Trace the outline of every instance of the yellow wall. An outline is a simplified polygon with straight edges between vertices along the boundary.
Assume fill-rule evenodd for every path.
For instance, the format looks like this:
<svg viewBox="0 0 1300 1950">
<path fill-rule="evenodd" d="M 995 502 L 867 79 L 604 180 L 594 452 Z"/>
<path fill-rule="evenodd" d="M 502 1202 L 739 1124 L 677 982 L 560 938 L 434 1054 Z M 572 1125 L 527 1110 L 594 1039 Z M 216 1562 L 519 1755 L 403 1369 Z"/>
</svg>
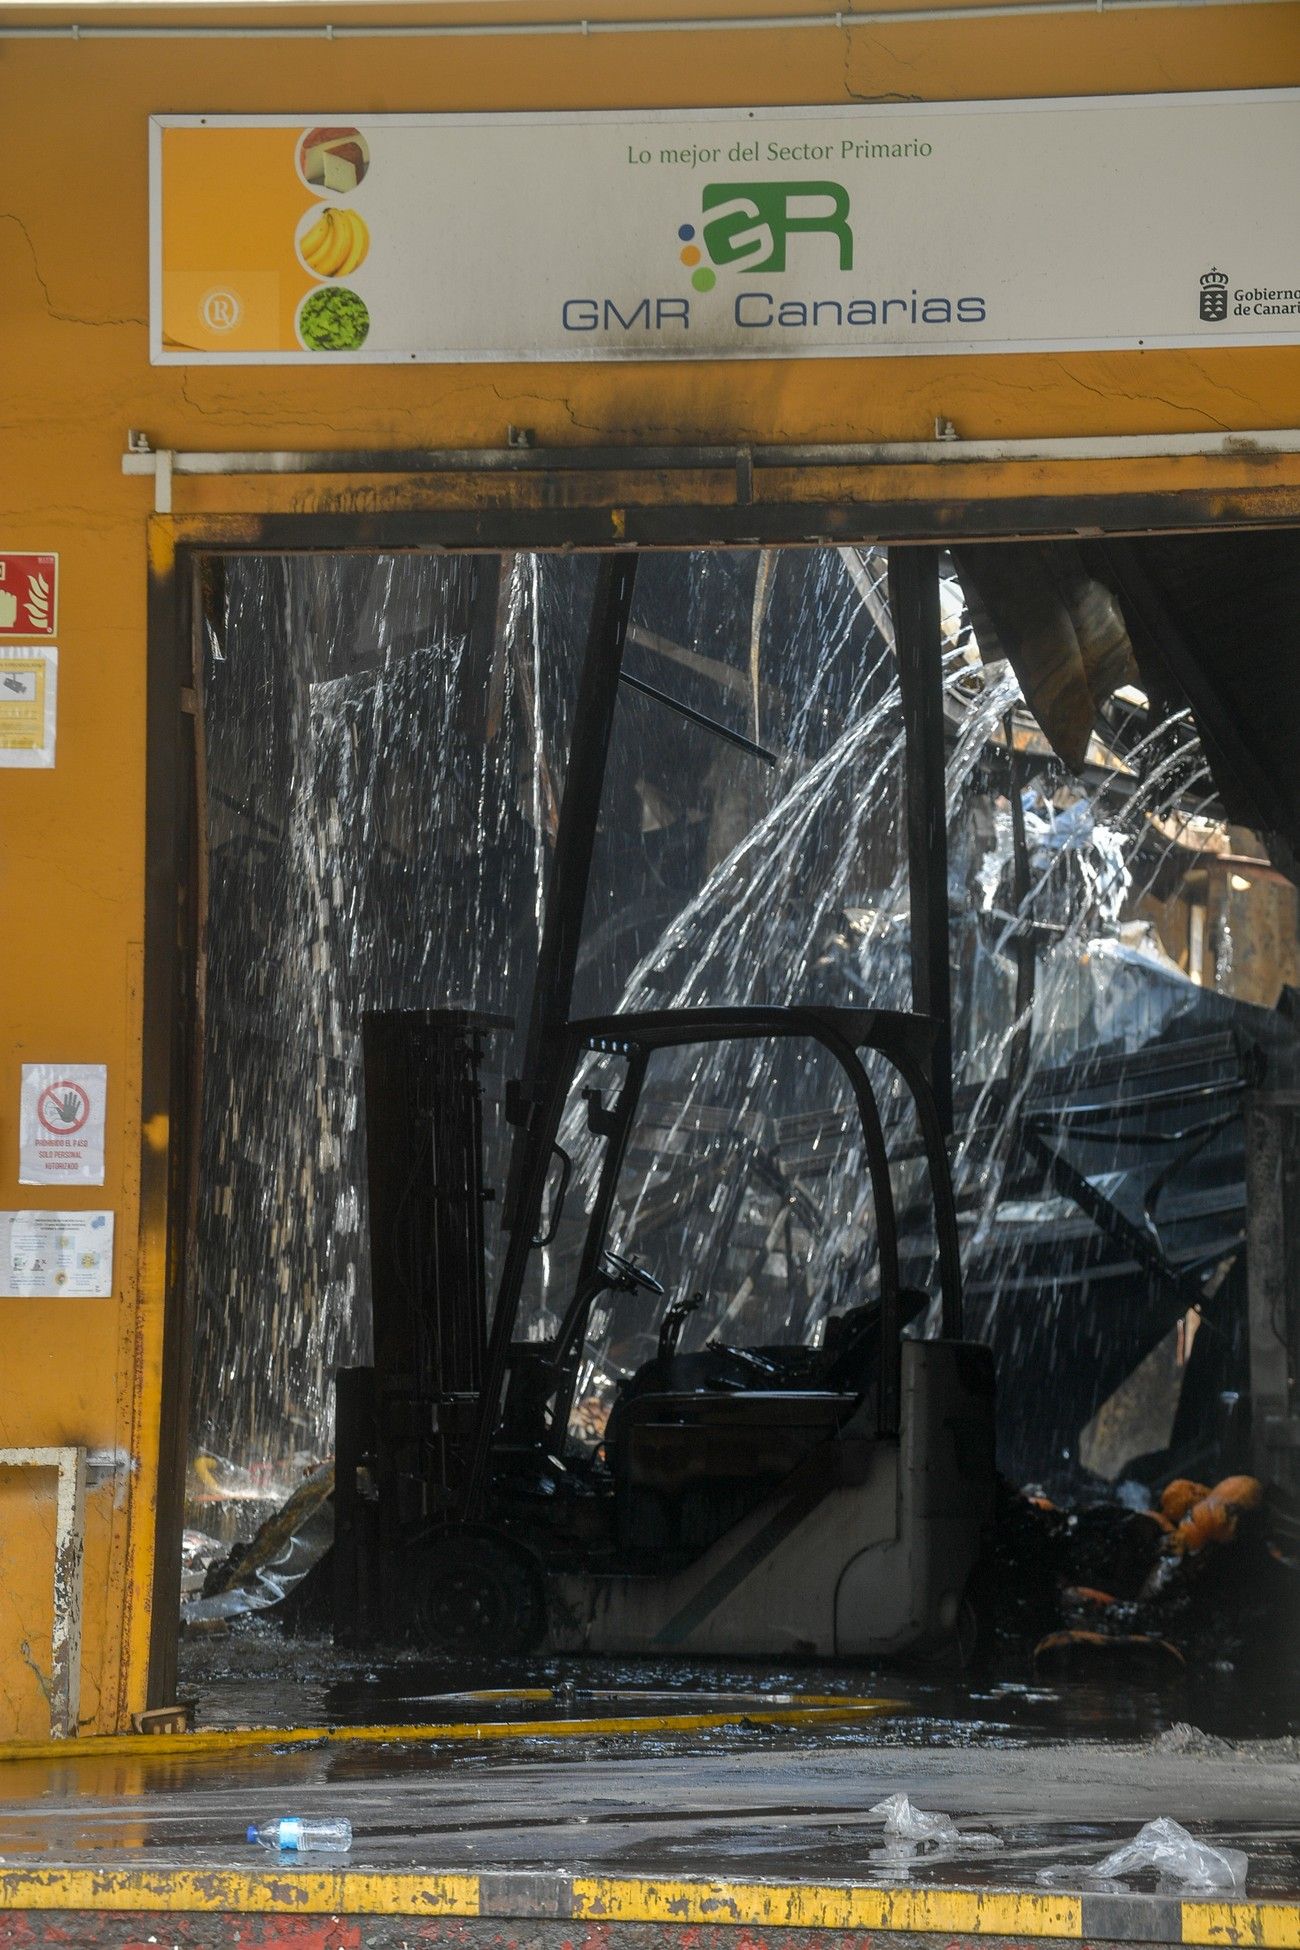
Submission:
<svg viewBox="0 0 1300 1950">
<path fill-rule="evenodd" d="M 0 1301 L 4 1356 L 0 1444 L 79 1442 L 134 1459 L 132 1469 L 101 1481 L 89 1497 L 83 1723 L 118 1727 L 145 1702 L 162 1317 L 160 1278 L 139 1283 L 141 968 L 144 903 L 145 564 L 150 485 L 119 470 L 128 427 L 143 428 L 157 447 L 500 446 L 510 422 L 533 428 L 538 443 L 924 439 L 942 414 L 968 438 L 1300 427 L 1300 353 L 1274 349 L 680 366 L 151 370 L 147 354 L 146 117 L 162 111 L 388 111 L 803 103 L 1235 88 L 1300 83 L 1300 5 L 1278 4 L 776 31 L 438 40 L 0 40 L 4 137 L 0 221 L 0 548 L 59 550 L 63 578 L 58 766 L 52 773 L 0 771 L 0 1206 L 58 1203 L 55 1193 L 17 1189 L 18 1066 L 25 1060 L 106 1061 L 111 1073 L 106 1187 L 61 1196 L 118 1213 L 116 1301 Z M 53 1491 L 0 1471 L 0 1735 L 44 1732 Z M 1148 487 L 1232 490 L 1272 485 L 1279 513 L 1296 509 L 1300 462 L 1238 461 L 966 468 L 942 485 L 952 497 Z M 337 482 L 178 481 L 179 514 L 337 505 Z M 820 487 L 870 504 L 936 492 L 924 470 L 877 471 Z M 231 18 L 367 22 L 368 8 L 277 8 Z M 74 12 L 0 6 L 0 27 L 79 18 Z M 425 490 L 374 482 L 362 505 L 408 504 Z M 202 7 L 130 18 L 204 19 Z M 437 5 L 407 10 L 402 19 L 448 17 Z M 501 18 L 500 0 L 481 0 L 480 18 Z"/>
</svg>

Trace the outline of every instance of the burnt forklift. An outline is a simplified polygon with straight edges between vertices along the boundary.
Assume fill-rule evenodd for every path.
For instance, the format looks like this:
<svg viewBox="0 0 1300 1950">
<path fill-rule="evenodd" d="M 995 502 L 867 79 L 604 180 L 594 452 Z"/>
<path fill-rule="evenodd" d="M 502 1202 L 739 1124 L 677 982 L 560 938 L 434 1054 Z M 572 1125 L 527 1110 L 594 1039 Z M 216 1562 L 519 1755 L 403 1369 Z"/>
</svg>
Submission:
<svg viewBox="0 0 1300 1950">
<path fill-rule="evenodd" d="M 461 1652 L 567 1651 L 823 1658 L 879 1656 L 963 1640 L 973 1629 L 966 1595 L 994 1509 L 994 1381 L 989 1349 L 963 1340 L 958 1231 L 933 1068 L 943 1028 L 923 1015 L 823 1006 L 678 1009 L 567 1021 L 635 559 L 611 556 L 600 564 L 521 1079 L 505 1091 L 504 1112 L 516 1129 L 502 1215 L 506 1242 L 490 1317 L 485 1267 L 482 1063 L 505 1023 L 461 1010 L 367 1016 L 363 1025 L 375 1364 L 337 1375 L 335 1635 L 351 1644 L 398 1637 Z M 932 1220 L 938 1294 L 901 1290 L 895 1193 L 879 1090 L 910 1098 L 919 1154 L 904 1165 Z M 818 1176 L 842 1222 L 838 1248 L 794 1297 L 776 1332 L 767 1266 L 792 1279 L 794 1226 L 813 1224 Z M 801 1106 L 782 1120 L 769 1108 L 784 1083 Z"/>
</svg>

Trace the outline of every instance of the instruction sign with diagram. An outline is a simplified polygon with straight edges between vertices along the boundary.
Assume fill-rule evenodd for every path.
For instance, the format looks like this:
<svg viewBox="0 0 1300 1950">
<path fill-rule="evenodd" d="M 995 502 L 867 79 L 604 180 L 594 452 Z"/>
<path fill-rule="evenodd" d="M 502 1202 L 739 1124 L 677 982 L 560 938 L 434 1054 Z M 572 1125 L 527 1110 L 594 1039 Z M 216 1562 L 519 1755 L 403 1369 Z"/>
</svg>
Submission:
<svg viewBox="0 0 1300 1950">
<path fill-rule="evenodd" d="M 105 1173 L 104 1152 L 107 1070 L 105 1065 L 23 1064 L 20 1112 L 20 1184 L 72 1183 L 102 1185 Z"/>
<path fill-rule="evenodd" d="M 27 1211 L 0 1212 L 0 1295 L 12 1297 L 106 1298 L 112 1296 L 114 1213 L 101 1211 Z"/>
<path fill-rule="evenodd" d="M 57 686 L 57 650 L 51 646 L 29 645 L 11 648 L 0 642 L 0 768 L 50 769 L 55 763 Z"/>
</svg>

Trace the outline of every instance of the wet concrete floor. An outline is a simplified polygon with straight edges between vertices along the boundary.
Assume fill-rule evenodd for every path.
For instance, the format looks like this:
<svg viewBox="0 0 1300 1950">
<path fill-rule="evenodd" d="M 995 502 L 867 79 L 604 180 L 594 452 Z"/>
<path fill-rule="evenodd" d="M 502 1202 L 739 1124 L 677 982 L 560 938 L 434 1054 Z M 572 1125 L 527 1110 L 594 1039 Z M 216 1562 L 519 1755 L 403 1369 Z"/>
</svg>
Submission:
<svg viewBox="0 0 1300 1950">
<path fill-rule="evenodd" d="M 284 1814 L 347 1814 L 356 1832 L 350 1867 L 584 1870 L 633 1875 L 1033 1885 L 1042 1871 L 1063 1870 L 1085 1888 L 1087 1871 L 1119 1839 L 1159 1813 L 1173 1813 L 1202 1838 L 1247 1850 L 1252 1895 L 1300 1895 L 1300 1759 L 1270 1755 L 1257 1743 L 1226 1753 L 1189 1755 L 1163 1744 L 924 1749 L 864 1744 L 797 1751 L 741 1729 L 712 1745 L 666 1739 L 613 1751 L 596 1743 L 537 1743 L 538 1750 L 321 1747 L 204 1759 L 8 1763 L 0 1772 L 0 1855 L 7 1861 L 242 1865 L 266 1860 L 243 1841 L 246 1824 Z M 997 1837 L 1001 1847 L 973 1846 L 914 1856 L 887 1849 L 871 1804 L 896 1791 Z"/>
<path fill-rule="evenodd" d="M 884 1696 L 900 1704 L 889 1720 L 787 1735 L 797 1743 L 951 1745 L 1149 1739 L 1183 1724 L 1228 1741 L 1300 1737 L 1300 1659 L 1289 1632 L 1266 1660 L 1212 1663 L 1150 1675 L 1120 1667 L 1086 1680 L 1035 1679 L 1028 1657 L 1008 1654 L 978 1677 L 964 1678 L 947 1659 L 929 1666 L 777 1664 L 743 1660 L 614 1658 L 541 1655 L 503 1660 L 355 1652 L 337 1648 L 328 1637 L 284 1637 L 269 1620 L 248 1619 L 219 1634 L 187 1636 L 181 1645 L 178 1693 L 197 1703 L 197 1724 L 204 1728 L 254 1725 L 296 1727 L 469 1719 L 466 1696 L 478 1689 L 548 1689 L 553 1698 L 533 1706 L 507 1701 L 499 1711 L 506 1717 L 594 1717 L 605 1711 L 660 1713 L 674 1704 L 757 1700 L 801 1694 L 822 1697 Z M 491 1710 L 475 1702 L 471 1717 L 481 1718 Z"/>
<path fill-rule="evenodd" d="M 518 1869 L 792 1880 L 1037 1886 L 1044 1873 L 1086 1890 L 1089 1865 L 1154 1815 L 1172 1814 L 1204 1839 L 1243 1848 L 1250 1857 L 1250 1896 L 1300 1895 L 1300 1737 L 1253 1738 L 1252 1710 L 1210 1680 L 1175 1691 L 1030 1685 L 1016 1680 L 967 1688 L 950 1678 L 881 1672 L 542 1660 L 511 1672 L 512 1685 L 560 1685 L 560 1705 L 590 1719 L 608 1703 L 590 1695 L 638 1692 L 647 1715 L 663 1713 L 665 1691 L 686 1708 L 701 1694 L 735 1694 L 735 1722 L 717 1731 L 523 1739 L 497 1744 L 338 1743 L 149 1760 L 91 1756 L 0 1765 L 0 1855 L 6 1862 L 255 1866 L 269 1859 L 243 1840 L 247 1824 L 282 1814 L 347 1814 L 356 1830 L 350 1866 L 409 1870 Z M 330 1646 L 251 1631 L 185 1648 L 182 1691 L 200 1698 L 199 1726 L 388 1724 L 468 1717 L 450 1691 L 506 1682 L 502 1671 L 340 1657 Z M 880 1719 L 775 1729 L 746 1722 L 746 1702 L 799 1689 L 819 1694 L 886 1694 L 900 1704 Z M 887 1848 L 872 1804 L 897 1791 L 997 1839 L 922 1855 Z M 1222 1737 L 1205 1724 L 1216 1717 L 1239 1737 Z M 473 1706 L 473 1717 L 527 1709 Z"/>
</svg>

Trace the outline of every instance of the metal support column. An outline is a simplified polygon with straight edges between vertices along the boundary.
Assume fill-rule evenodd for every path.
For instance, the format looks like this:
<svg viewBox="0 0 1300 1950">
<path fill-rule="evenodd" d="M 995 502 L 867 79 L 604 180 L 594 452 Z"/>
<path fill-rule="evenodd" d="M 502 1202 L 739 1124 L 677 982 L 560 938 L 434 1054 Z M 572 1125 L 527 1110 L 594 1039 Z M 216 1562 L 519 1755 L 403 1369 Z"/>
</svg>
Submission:
<svg viewBox="0 0 1300 1950">
<path fill-rule="evenodd" d="M 1300 1225 L 1294 1217 L 1300 1189 L 1300 1092 L 1256 1090 L 1246 1102 L 1247 1257 L 1251 1422 L 1256 1473 L 1300 1491 L 1300 1403 L 1297 1399 L 1297 1374 L 1300 1369 Z"/>
<path fill-rule="evenodd" d="M 1016 962 L 1015 1029 L 1008 1056 L 1008 1096 L 1013 1104 L 1020 1096 L 1027 1077 L 1032 1038 L 1032 1014 L 1035 992 L 1037 954 L 1032 918 L 1026 911 L 1030 882 L 1028 851 L 1022 796 L 1023 784 L 1021 758 L 1015 746 L 1013 715 L 1008 712 L 1003 721 L 1007 760 L 1008 793 L 1013 839 L 1013 875 L 1012 894 L 1018 923 L 1011 941 Z"/>
<path fill-rule="evenodd" d="M 945 759 L 939 591 L 939 556 L 937 548 L 908 546 L 889 550 L 888 583 L 899 671 L 905 734 L 912 996 L 913 1009 L 932 1018 L 938 1026 L 932 1056 L 932 1086 L 943 1128 L 952 1130 L 952 1045 L 948 926 Z"/>
<path fill-rule="evenodd" d="M 462 1507 L 470 1515 L 480 1506 L 529 1246 L 537 1227 L 556 1120 L 551 1098 L 555 1066 L 568 1021 L 637 563 L 635 553 L 599 557 L 590 623 L 574 711 L 574 730 L 564 784 L 521 1077 L 508 1094 L 507 1108 L 516 1129 L 502 1223 L 511 1235 L 492 1317 L 480 1414 Z"/>
<path fill-rule="evenodd" d="M 521 1076 L 510 1097 L 511 1120 L 523 1128 L 515 1144 L 502 1225 L 509 1231 L 518 1223 L 531 1224 L 533 1215 L 518 1211 L 523 1152 L 528 1148 L 528 1133 L 553 1065 L 557 1041 L 568 1021 L 622 665 L 637 559 L 631 553 L 599 557 L 590 623 L 574 711 L 574 729 L 564 783 Z"/>
</svg>

